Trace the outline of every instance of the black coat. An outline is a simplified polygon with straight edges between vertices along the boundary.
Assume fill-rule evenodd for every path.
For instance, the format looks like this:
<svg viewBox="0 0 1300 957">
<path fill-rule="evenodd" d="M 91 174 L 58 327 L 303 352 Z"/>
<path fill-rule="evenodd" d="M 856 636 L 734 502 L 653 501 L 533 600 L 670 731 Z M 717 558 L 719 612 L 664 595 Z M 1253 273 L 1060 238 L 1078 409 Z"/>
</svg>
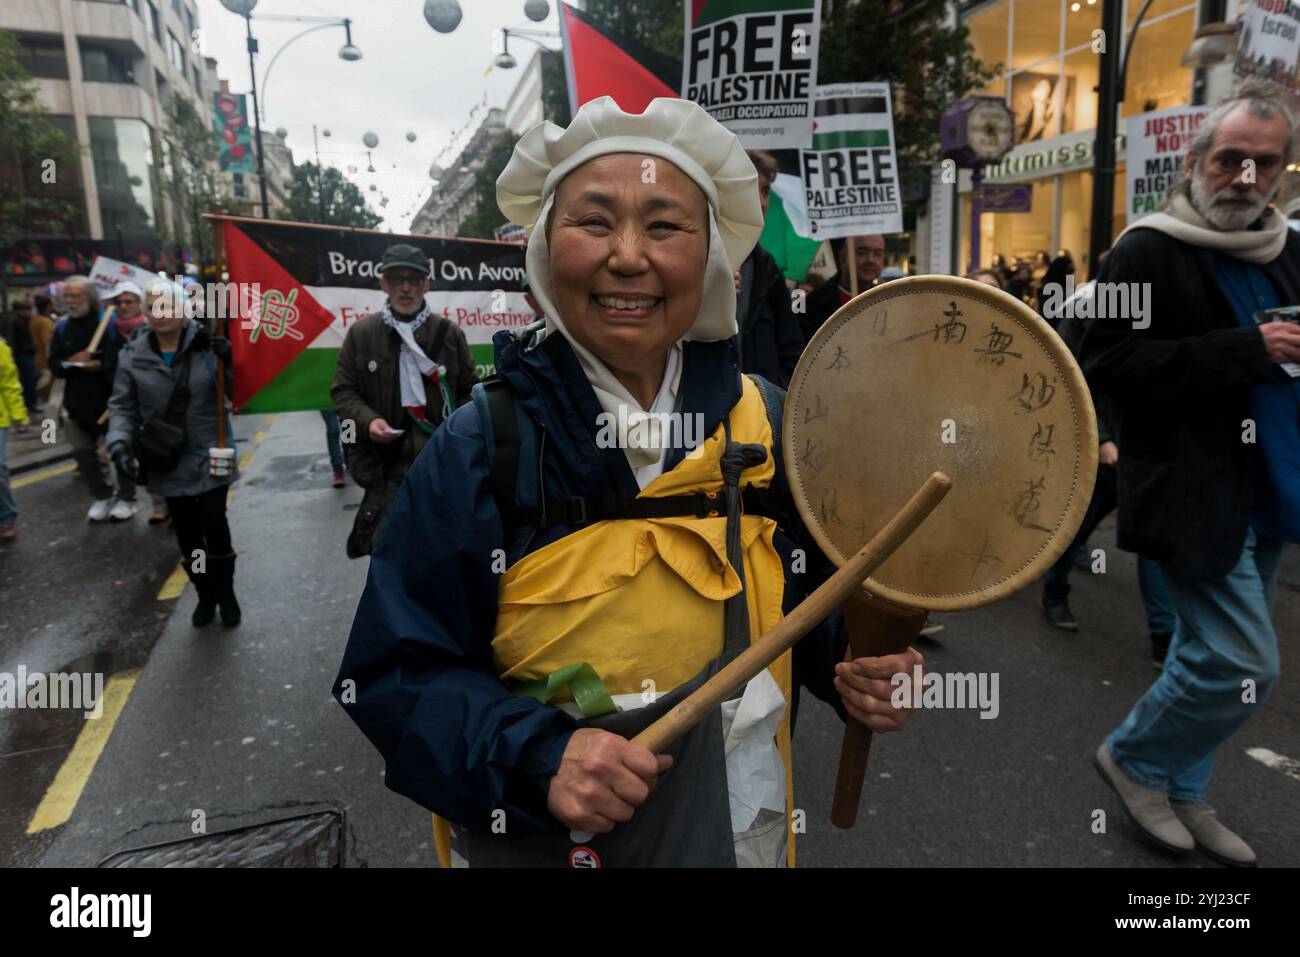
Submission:
<svg viewBox="0 0 1300 957">
<path fill-rule="evenodd" d="M 782 388 L 786 388 L 806 343 L 798 322 L 792 310 L 790 294 L 780 270 L 772 256 L 760 246 L 756 246 L 747 261 L 753 272 L 746 314 L 739 317 L 739 342 L 742 371 L 747 374 L 757 374 Z"/>
<path fill-rule="evenodd" d="M 88 347 L 100 322 L 100 315 L 92 312 L 82 317 L 66 317 L 56 324 L 50 341 L 49 362 L 53 376 L 66 379 L 64 408 L 72 420 L 86 432 L 101 433 L 104 428 L 98 420 L 107 407 L 117 366 L 117 355 L 125 344 L 112 321 L 107 327 L 94 356 L 102 362 L 99 371 L 65 366 L 65 361 Z"/>
<path fill-rule="evenodd" d="M 812 337 L 831 315 L 841 307 L 841 277 L 838 272 L 807 294 L 804 314 L 801 318 L 802 330 L 806 341 L 811 341 Z"/>
<path fill-rule="evenodd" d="M 1260 329 L 1239 326 L 1234 309 L 1215 277 L 1215 252 L 1186 244 L 1154 229 L 1138 229 L 1125 235 L 1110 252 L 1099 274 L 1100 282 L 1150 282 L 1150 328 L 1134 330 L 1131 319 L 1099 318 L 1090 323 L 1080 348 L 1084 371 L 1094 391 L 1114 396 L 1118 447 L 1118 543 L 1121 548 L 1164 562 L 1177 577 L 1198 580 L 1222 577 L 1236 564 L 1247 533 L 1257 470 L 1253 444 L 1243 442 L 1243 420 L 1248 419 L 1250 389 L 1284 373 L 1268 360 Z M 1263 267 L 1285 303 L 1300 303 L 1300 234 L 1288 230 L 1283 253 Z"/>
</svg>

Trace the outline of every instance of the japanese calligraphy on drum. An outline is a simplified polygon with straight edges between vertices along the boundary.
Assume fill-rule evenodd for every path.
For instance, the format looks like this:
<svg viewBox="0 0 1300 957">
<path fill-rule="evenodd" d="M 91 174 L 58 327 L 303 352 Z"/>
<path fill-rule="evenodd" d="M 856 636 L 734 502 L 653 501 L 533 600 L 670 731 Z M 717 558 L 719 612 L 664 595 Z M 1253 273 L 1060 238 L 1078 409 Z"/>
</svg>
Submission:
<svg viewBox="0 0 1300 957">
<path fill-rule="evenodd" d="M 1043 574 L 1066 549 L 1082 521 L 1094 486 L 1098 455 L 1095 412 L 1082 374 L 1065 344 L 1031 308 L 993 287 L 960 278 L 923 276 L 888 282 L 849 301 L 821 327 L 801 357 L 787 395 L 782 444 L 796 504 L 807 526 L 827 554 L 841 564 L 876 533 L 931 471 L 942 470 L 953 479 L 953 490 L 922 528 L 866 582 L 868 590 L 888 599 L 934 611 L 969 609 L 1008 595 Z"/>
</svg>

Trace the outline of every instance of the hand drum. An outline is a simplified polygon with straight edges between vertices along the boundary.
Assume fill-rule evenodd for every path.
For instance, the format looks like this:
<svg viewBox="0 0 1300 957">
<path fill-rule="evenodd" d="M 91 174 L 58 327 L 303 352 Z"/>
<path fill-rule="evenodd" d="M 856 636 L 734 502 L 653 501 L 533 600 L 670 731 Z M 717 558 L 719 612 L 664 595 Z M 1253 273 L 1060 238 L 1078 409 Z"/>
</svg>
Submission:
<svg viewBox="0 0 1300 957">
<path fill-rule="evenodd" d="M 1006 597 L 1041 576 L 1068 547 L 1086 514 L 1096 476 L 1098 445 L 1094 409 L 1083 375 L 1065 344 L 1030 307 L 991 286 L 956 277 L 918 276 L 882 284 L 845 304 L 818 330 L 799 361 L 787 394 L 783 432 L 785 466 L 798 511 L 822 550 L 841 566 L 890 519 L 897 502 L 935 469 L 952 478 L 952 489 L 923 527 L 874 572 L 844 609 L 855 658 L 903 651 L 925 623 L 926 612 L 966 610 Z M 844 828 L 853 824 L 871 739 L 866 727 L 850 719 L 842 754 L 833 821 Z"/>
</svg>

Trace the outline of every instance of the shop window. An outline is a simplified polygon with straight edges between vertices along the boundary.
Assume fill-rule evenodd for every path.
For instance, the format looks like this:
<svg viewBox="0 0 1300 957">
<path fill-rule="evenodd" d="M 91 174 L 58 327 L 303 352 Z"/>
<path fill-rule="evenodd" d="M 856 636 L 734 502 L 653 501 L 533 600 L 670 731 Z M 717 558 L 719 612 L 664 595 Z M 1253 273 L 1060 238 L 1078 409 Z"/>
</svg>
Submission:
<svg viewBox="0 0 1300 957">
<path fill-rule="evenodd" d="M 127 83 L 134 83 L 134 74 L 131 58 L 110 48 L 83 42 L 80 47 L 83 79 L 90 82 Z"/>
<path fill-rule="evenodd" d="M 1064 74 L 1065 92 L 1063 100 L 1062 133 L 1094 129 L 1097 121 L 1098 95 L 1095 89 L 1099 81 L 1099 57 L 1086 47 L 1064 57 Z"/>
<path fill-rule="evenodd" d="M 18 63 L 33 77 L 56 79 L 68 79 L 68 65 L 62 40 L 27 38 L 20 38 L 17 53 Z"/>
<path fill-rule="evenodd" d="M 1196 4 L 1185 0 L 1153 0 L 1143 19 L 1143 25 L 1148 24 L 1160 17 L 1176 11 L 1190 10 L 1194 11 Z M 1126 7 L 1126 30 L 1130 30 L 1142 6 L 1142 0 L 1128 0 Z"/>
<path fill-rule="evenodd" d="M 1009 61 L 1008 40 L 1009 0 L 1001 0 L 1001 2 L 981 9 L 967 17 L 964 22 L 969 30 L 969 39 L 976 57 L 991 66 L 1000 66 L 1004 71 Z"/>
<path fill-rule="evenodd" d="M 1129 66 L 1121 115 L 1125 117 L 1188 103 L 1192 71 L 1180 66 L 1179 61 L 1193 40 L 1196 23 L 1194 7 L 1188 7 L 1185 11 L 1152 23 L 1144 21 L 1133 42 L 1132 60 Z"/>
<path fill-rule="evenodd" d="M 1093 31 L 1101 29 L 1101 0 L 1067 0 L 1064 13 L 1065 29 L 1064 49 L 1071 50 L 1086 44 L 1090 52 L 1093 41 Z"/>
<path fill-rule="evenodd" d="M 1010 68 L 1014 70 L 1035 66 L 1045 59 L 1056 56 L 1060 51 L 1061 5 L 1059 0 L 1016 0 L 1013 16 L 1013 23 Z"/>
<path fill-rule="evenodd" d="M 1010 77 L 1010 107 L 1015 115 L 1015 142 L 1019 144 L 1052 138 L 1060 133 L 1062 116 L 1065 111 L 1072 108 L 1073 86 L 1061 77 L 1060 58 L 1042 62 L 1032 70 L 1014 73 Z"/>
</svg>

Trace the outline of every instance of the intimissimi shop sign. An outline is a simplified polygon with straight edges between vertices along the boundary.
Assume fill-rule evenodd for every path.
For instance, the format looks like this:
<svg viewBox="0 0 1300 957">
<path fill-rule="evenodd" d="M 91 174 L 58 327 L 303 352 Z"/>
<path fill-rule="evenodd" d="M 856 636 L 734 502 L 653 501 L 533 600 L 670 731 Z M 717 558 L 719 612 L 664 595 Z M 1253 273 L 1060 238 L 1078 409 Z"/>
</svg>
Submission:
<svg viewBox="0 0 1300 957">
<path fill-rule="evenodd" d="M 987 183 L 1008 183 L 1043 178 L 1059 174 L 1091 169 L 1094 161 L 1095 131 L 1087 130 L 1015 147 L 999 164 L 984 167 L 983 181 Z M 1116 136 L 1116 161 L 1123 161 L 1127 135 L 1121 133 Z"/>
</svg>

